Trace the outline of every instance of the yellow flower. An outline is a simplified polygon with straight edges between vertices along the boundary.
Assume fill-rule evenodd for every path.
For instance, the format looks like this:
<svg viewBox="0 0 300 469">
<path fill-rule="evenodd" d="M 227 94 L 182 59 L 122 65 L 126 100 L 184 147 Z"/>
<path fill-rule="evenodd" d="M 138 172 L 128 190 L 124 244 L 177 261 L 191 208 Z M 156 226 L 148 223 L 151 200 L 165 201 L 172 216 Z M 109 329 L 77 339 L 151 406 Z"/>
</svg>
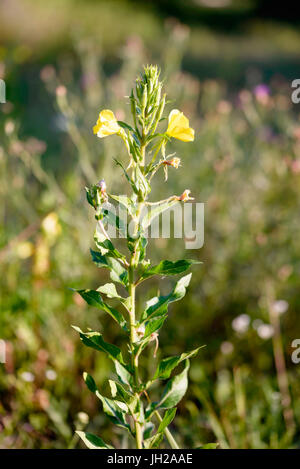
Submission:
<svg viewBox="0 0 300 469">
<path fill-rule="evenodd" d="M 117 122 L 117 120 L 114 114 L 111 110 L 102 110 L 99 115 L 99 117 L 96 124 L 93 128 L 93 132 L 95 135 L 96 133 L 99 138 L 101 138 L 114 134 L 121 132 L 121 128 Z"/>
<path fill-rule="evenodd" d="M 170 112 L 169 117 L 169 122 L 168 127 L 166 132 L 168 136 L 176 138 L 185 142 L 194 141 L 194 129 L 189 127 L 189 120 L 185 117 L 183 113 L 175 109 Z"/>
</svg>

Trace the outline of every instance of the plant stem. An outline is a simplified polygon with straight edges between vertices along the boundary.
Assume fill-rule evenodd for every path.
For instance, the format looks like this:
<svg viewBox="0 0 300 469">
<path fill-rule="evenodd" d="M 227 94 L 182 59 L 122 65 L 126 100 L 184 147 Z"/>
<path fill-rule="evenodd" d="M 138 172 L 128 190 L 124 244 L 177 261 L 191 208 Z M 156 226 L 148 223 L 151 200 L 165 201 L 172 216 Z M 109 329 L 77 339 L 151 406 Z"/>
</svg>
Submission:
<svg viewBox="0 0 300 469">
<path fill-rule="evenodd" d="M 172 449 L 180 449 L 175 439 L 169 429 L 167 427 L 164 429 L 164 433 Z M 162 418 L 160 415 L 159 411 L 155 410 L 157 411 L 154 412 L 160 424 L 162 422 Z M 150 405 L 151 401 L 148 394 L 146 390 L 144 390 L 144 393 Z"/>
<path fill-rule="evenodd" d="M 135 288 L 133 274 L 133 270 L 134 252 L 131 257 L 131 261 L 129 269 L 129 292 L 131 300 L 130 317 L 130 341 L 131 357 L 131 361 L 132 367 L 134 371 L 134 382 L 136 388 L 139 384 L 138 365 L 138 358 L 134 352 L 134 343 L 136 342 L 135 311 Z M 141 426 L 137 418 L 135 416 L 134 419 L 135 431 L 136 445 L 137 449 L 142 449 L 142 431 Z M 136 391 L 136 395 L 139 400 L 139 395 Z"/>
</svg>

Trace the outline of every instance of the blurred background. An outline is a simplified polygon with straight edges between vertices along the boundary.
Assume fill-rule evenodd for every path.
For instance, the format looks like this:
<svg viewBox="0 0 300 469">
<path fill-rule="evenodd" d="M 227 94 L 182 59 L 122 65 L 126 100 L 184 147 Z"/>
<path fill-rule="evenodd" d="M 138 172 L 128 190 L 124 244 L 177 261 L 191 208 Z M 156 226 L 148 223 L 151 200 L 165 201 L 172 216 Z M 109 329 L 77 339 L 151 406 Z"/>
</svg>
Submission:
<svg viewBox="0 0 300 469">
<path fill-rule="evenodd" d="M 107 280 L 106 274 L 92 264 L 89 253 L 94 229 L 93 214 L 86 201 L 84 187 L 105 177 L 108 187 L 115 193 L 128 190 L 120 170 L 116 168 L 112 157 L 126 158 L 117 138 L 98 140 L 91 133 L 100 108 L 112 108 L 119 119 L 126 120 L 130 114 L 126 97 L 144 63 L 160 64 L 170 102 L 168 111 L 175 106 L 188 115 L 197 135 L 193 143 L 172 142 L 172 148 L 182 160 L 183 168 L 169 173 L 169 184 L 162 184 L 163 176 L 158 177 L 152 196 L 158 200 L 190 187 L 196 200 L 205 203 L 205 245 L 198 251 L 185 251 L 183 240 L 151 240 L 148 253 L 151 259 L 192 257 L 204 263 L 193 268 L 193 281 L 184 300 L 171 306 L 167 325 L 160 334 L 161 357 L 206 345 L 192 362 L 189 390 L 180 407 L 172 429 L 182 447 L 193 448 L 208 442 L 218 442 L 221 448 L 300 448 L 300 366 L 291 361 L 292 341 L 300 337 L 299 309 L 300 265 L 299 249 L 300 139 L 299 105 L 291 103 L 291 81 L 300 77 L 299 21 L 289 1 L 277 4 L 255 0 L 184 0 L 128 1 L 64 0 L 2 0 L 0 4 L 0 78 L 6 82 L 6 103 L 0 105 L 0 338 L 6 342 L 6 363 L 0 365 L 0 448 L 81 448 L 74 434 L 75 429 L 88 429 L 120 449 L 129 446 L 125 436 L 109 424 L 96 399 L 86 388 L 81 377 L 84 369 L 92 374 L 102 390 L 112 367 L 105 357 L 83 346 L 70 324 L 99 329 L 110 343 L 122 343 L 122 335 L 108 317 L 84 303 L 69 288 L 96 288 Z M 156 294 L 160 281 L 155 278 L 141 294 L 149 298 Z M 142 364 L 150 373 L 153 368 L 151 349 Z M 167 291 L 174 282 L 165 280 Z"/>
</svg>

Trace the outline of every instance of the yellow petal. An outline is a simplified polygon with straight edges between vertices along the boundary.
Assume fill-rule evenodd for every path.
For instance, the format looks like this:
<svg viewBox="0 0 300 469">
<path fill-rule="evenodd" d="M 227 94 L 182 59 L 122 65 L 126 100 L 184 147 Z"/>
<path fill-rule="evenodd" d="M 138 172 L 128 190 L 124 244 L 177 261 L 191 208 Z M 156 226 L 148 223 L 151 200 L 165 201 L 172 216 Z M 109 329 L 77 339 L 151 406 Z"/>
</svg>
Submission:
<svg viewBox="0 0 300 469">
<path fill-rule="evenodd" d="M 194 140 L 194 130 L 189 127 L 189 121 L 183 113 L 176 109 L 171 111 L 169 118 L 169 122 L 167 130 L 167 135 L 178 139 L 186 142 Z"/>
<path fill-rule="evenodd" d="M 100 139 L 101 138 L 117 133 L 121 130 L 121 128 L 118 124 L 116 118 L 114 114 L 111 110 L 102 110 L 99 115 L 99 117 L 96 124 L 93 128 L 93 133 L 97 135 Z"/>
</svg>

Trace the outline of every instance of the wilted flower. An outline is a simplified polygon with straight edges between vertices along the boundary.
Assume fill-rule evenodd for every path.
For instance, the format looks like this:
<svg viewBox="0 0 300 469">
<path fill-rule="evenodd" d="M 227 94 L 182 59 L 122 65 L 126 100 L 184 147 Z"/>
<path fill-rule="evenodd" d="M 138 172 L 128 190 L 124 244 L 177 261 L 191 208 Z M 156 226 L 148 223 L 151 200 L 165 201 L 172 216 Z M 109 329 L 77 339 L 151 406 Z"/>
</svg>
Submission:
<svg viewBox="0 0 300 469">
<path fill-rule="evenodd" d="M 190 196 L 191 191 L 189 190 L 185 190 L 182 194 L 182 195 L 178 197 L 178 200 L 184 202 L 188 201 L 189 200 L 194 200 L 194 198 Z"/>
<path fill-rule="evenodd" d="M 170 112 L 169 117 L 169 122 L 166 134 L 171 137 L 181 140 L 185 142 L 194 141 L 194 129 L 189 127 L 189 120 L 185 117 L 183 113 L 176 109 L 175 109 Z"/>
<path fill-rule="evenodd" d="M 169 160 L 163 160 L 163 164 L 165 165 L 174 167 L 175 169 L 179 169 L 177 168 L 179 167 L 181 162 L 180 158 L 176 157 L 173 158 Z"/>
<path fill-rule="evenodd" d="M 120 127 L 114 114 L 111 110 L 102 110 L 99 115 L 99 117 L 96 124 L 93 128 L 93 132 L 95 135 L 96 133 L 99 138 L 101 138 L 118 133 L 121 131 L 121 127 Z"/>
</svg>

